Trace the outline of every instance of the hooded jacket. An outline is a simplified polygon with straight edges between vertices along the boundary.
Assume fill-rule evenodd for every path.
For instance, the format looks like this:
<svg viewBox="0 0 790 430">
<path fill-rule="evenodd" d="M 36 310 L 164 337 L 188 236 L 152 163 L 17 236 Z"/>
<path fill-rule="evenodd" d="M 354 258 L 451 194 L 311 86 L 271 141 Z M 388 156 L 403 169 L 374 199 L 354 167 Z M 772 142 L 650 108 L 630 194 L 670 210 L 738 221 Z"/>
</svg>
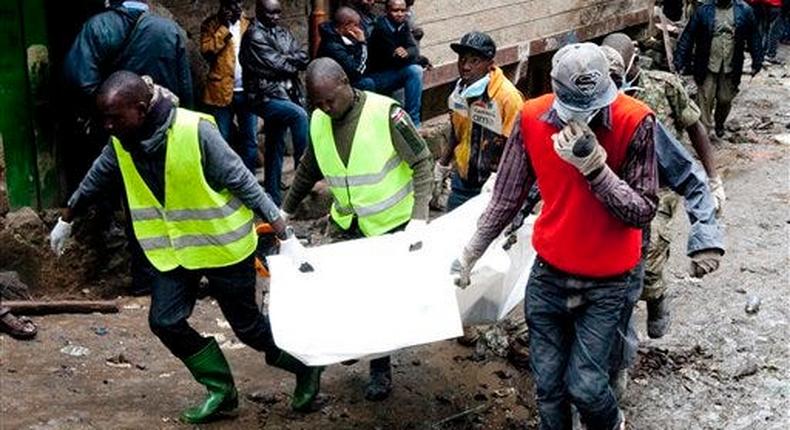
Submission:
<svg viewBox="0 0 790 430">
<path fill-rule="evenodd" d="M 165 87 L 178 96 L 184 106 L 188 107 L 193 105 L 193 91 L 189 60 L 186 49 L 186 37 L 184 31 L 172 20 L 157 16 L 140 9 L 115 6 L 92 17 L 82 27 L 67 55 L 64 64 L 64 71 L 67 81 L 89 99 L 103 80 L 115 71 L 126 70 L 142 75 L 151 76 L 156 83 Z"/>
<path fill-rule="evenodd" d="M 215 125 L 207 121 L 200 121 L 198 128 L 198 135 L 203 173 L 210 187 L 216 191 L 227 189 L 237 197 L 258 216 L 270 221 L 279 217 L 278 208 L 264 192 L 255 178 L 244 165 L 241 159 L 224 140 Z M 146 124 L 143 128 L 148 131 L 142 139 L 130 145 L 122 142 L 123 147 L 130 151 L 134 164 L 143 180 L 154 195 L 162 203 L 164 199 L 164 187 L 166 144 L 169 129 L 174 120 L 177 106 L 163 91 L 155 90 Z M 103 149 L 101 153 L 68 201 L 68 207 L 77 213 L 101 197 L 114 194 L 123 189 L 123 182 L 120 168 L 113 144 L 109 143 Z"/>
</svg>

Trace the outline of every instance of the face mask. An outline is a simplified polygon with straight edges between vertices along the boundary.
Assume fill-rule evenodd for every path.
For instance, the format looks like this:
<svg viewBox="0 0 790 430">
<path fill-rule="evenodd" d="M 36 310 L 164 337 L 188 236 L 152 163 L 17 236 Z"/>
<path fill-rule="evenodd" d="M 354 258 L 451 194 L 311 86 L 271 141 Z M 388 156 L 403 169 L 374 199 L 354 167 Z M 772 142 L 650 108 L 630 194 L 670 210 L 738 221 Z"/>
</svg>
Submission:
<svg viewBox="0 0 790 430">
<path fill-rule="evenodd" d="M 573 120 L 581 123 L 585 123 L 589 124 L 595 116 L 599 111 L 599 108 L 591 111 L 576 111 L 565 108 L 564 106 L 555 101 L 553 106 L 558 115 L 559 119 L 566 124 Z"/>
<path fill-rule="evenodd" d="M 486 76 L 465 87 L 461 85 L 461 81 L 459 80 L 454 90 L 448 98 L 448 107 L 453 111 L 465 116 L 468 116 L 468 108 L 469 110 L 467 99 L 479 97 L 484 94 L 490 81 L 490 76 L 486 74 Z"/>
<path fill-rule="evenodd" d="M 642 89 L 634 85 L 634 83 L 637 82 L 641 74 L 641 69 L 631 80 L 627 80 L 627 76 L 638 58 L 638 54 L 635 53 L 631 58 L 628 67 L 627 67 L 623 76 L 623 82 L 620 88 L 623 91 L 635 91 Z"/>
<path fill-rule="evenodd" d="M 487 75 L 480 79 L 469 85 L 462 91 L 461 95 L 465 98 L 473 98 L 481 96 L 485 91 L 490 81 L 490 77 L 487 73 Z"/>
</svg>

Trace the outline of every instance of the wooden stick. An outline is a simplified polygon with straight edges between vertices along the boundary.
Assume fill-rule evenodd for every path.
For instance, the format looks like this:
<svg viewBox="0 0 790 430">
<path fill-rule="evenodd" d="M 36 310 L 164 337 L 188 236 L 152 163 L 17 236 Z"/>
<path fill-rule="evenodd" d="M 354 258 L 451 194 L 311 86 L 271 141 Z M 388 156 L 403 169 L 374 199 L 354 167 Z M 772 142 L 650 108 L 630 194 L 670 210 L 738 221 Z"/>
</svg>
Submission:
<svg viewBox="0 0 790 430">
<path fill-rule="evenodd" d="M 4 301 L 0 302 L 0 306 L 9 307 L 12 313 L 22 315 L 42 315 L 62 313 L 92 313 L 96 312 L 103 313 L 119 313 L 119 305 L 116 300 L 100 301 L 76 300 L 72 301 L 64 300 L 59 301 Z"/>
<path fill-rule="evenodd" d="M 484 411 L 491 407 L 491 403 L 487 402 L 443 419 L 433 424 L 432 428 L 439 428 L 445 424 L 468 415 Z"/>
<path fill-rule="evenodd" d="M 670 36 L 668 31 L 669 21 L 666 17 L 661 10 L 658 10 L 658 14 L 661 24 L 662 38 L 669 69 L 673 74 L 677 72 L 676 71 L 674 65 L 674 56 L 672 51 L 671 42 Z"/>
</svg>

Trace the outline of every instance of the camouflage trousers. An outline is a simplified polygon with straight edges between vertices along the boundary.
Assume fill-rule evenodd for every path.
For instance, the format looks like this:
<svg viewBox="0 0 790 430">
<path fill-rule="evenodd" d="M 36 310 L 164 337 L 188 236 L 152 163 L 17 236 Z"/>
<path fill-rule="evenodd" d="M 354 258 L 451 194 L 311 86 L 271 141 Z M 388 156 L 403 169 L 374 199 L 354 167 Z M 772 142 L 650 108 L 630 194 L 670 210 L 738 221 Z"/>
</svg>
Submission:
<svg viewBox="0 0 790 430">
<path fill-rule="evenodd" d="M 650 241 L 645 259 L 645 269 L 644 288 L 640 300 L 648 300 L 660 298 L 668 290 L 663 273 L 670 254 L 671 234 L 671 222 L 679 204 L 680 196 L 668 189 L 664 188 L 659 191 L 659 200 L 657 213 L 650 227 Z"/>
</svg>

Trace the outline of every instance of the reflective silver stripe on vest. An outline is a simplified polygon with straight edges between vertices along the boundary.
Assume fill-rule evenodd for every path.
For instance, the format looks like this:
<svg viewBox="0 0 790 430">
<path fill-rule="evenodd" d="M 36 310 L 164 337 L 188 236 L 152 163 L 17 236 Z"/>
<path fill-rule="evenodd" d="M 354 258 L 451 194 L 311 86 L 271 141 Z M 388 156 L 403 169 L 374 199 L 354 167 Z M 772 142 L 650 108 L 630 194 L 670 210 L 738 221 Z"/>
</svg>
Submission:
<svg viewBox="0 0 790 430">
<path fill-rule="evenodd" d="M 392 171 L 399 167 L 402 161 L 397 154 L 386 162 L 381 171 L 377 173 L 369 174 L 346 176 L 325 176 L 325 179 L 330 186 L 339 187 L 373 185 L 380 182 Z"/>
<path fill-rule="evenodd" d="M 165 218 L 162 213 L 166 213 L 166 219 L 171 221 L 207 220 L 224 218 L 231 215 L 243 205 L 240 199 L 236 198 L 232 198 L 228 203 L 223 206 L 218 208 L 196 209 L 185 209 L 171 210 L 166 212 L 159 208 L 148 208 L 131 210 L 132 221 L 144 221 Z"/>
<path fill-rule="evenodd" d="M 335 203 L 335 210 L 341 215 L 345 216 L 355 214 L 359 217 L 371 216 L 385 211 L 396 205 L 409 195 L 413 190 L 413 181 L 409 181 L 406 185 L 397 192 L 388 198 L 378 203 L 369 206 L 352 208 L 340 205 L 336 200 Z"/>
<path fill-rule="evenodd" d="M 243 238 L 251 233 L 253 228 L 253 222 L 251 221 L 234 230 L 220 235 L 189 235 L 183 236 L 173 239 L 172 243 L 172 247 L 178 250 L 189 247 L 208 246 L 222 246 L 230 244 Z M 170 247 L 171 243 L 168 235 L 137 240 L 144 251 L 150 251 Z"/>
</svg>

